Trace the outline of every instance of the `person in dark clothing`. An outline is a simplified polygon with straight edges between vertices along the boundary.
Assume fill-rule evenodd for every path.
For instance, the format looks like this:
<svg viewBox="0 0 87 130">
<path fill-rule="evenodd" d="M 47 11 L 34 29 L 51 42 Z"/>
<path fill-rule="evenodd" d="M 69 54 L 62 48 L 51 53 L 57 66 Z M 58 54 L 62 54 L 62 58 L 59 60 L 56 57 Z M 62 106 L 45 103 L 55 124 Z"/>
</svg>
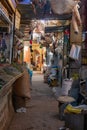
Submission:
<svg viewBox="0 0 87 130">
<path fill-rule="evenodd" d="M 33 71 L 29 68 L 28 67 L 28 72 L 30 76 L 30 84 L 32 87 L 32 81 Z"/>
</svg>

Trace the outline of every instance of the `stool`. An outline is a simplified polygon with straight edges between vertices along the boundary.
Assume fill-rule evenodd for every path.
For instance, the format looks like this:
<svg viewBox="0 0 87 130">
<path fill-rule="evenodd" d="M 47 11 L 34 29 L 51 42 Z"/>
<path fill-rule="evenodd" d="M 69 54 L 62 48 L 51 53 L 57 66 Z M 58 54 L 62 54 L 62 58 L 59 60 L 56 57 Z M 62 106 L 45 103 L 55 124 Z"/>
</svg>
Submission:
<svg viewBox="0 0 87 130">
<path fill-rule="evenodd" d="M 62 110 L 61 111 L 61 106 L 63 106 L 63 104 L 67 105 L 68 104 L 75 101 L 76 100 L 72 97 L 68 96 L 61 96 L 57 98 L 57 101 L 60 103 L 58 104 L 59 110 L 59 119 L 62 120 L 63 120 L 63 114 L 64 114 Z"/>
</svg>

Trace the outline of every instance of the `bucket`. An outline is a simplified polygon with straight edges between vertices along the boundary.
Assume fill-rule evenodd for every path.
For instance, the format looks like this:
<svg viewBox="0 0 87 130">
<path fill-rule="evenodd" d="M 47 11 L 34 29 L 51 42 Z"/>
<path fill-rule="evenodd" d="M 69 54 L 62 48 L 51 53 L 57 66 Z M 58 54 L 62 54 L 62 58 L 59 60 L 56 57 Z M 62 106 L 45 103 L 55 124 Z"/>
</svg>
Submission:
<svg viewBox="0 0 87 130">
<path fill-rule="evenodd" d="M 66 128 L 65 127 L 61 127 L 57 130 L 66 130 Z"/>
</svg>

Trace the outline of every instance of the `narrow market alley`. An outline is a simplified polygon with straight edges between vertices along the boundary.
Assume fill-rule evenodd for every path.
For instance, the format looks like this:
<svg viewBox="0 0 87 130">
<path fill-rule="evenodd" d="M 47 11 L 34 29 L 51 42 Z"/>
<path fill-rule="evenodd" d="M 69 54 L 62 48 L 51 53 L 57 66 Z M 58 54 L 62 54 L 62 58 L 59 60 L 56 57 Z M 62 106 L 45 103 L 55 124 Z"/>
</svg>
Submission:
<svg viewBox="0 0 87 130">
<path fill-rule="evenodd" d="M 38 74 L 34 73 L 33 77 L 32 88 L 31 95 L 31 99 L 27 102 L 26 103 L 27 110 L 26 113 L 15 113 L 15 114 L 11 123 L 8 129 L 9 130 L 57 130 L 62 126 L 64 125 L 64 122 L 60 121 L 58 118 L 58 106 L 57 101 L 56 101 L 52 91 L 51 88 L 47 87 L 49 86 L 43 82 L 43 74 Z"/>
<path fill-rule="evenodd" d="M 87 130 L 87 0 L 0 0 L 0 130 Z"/>
</svg>

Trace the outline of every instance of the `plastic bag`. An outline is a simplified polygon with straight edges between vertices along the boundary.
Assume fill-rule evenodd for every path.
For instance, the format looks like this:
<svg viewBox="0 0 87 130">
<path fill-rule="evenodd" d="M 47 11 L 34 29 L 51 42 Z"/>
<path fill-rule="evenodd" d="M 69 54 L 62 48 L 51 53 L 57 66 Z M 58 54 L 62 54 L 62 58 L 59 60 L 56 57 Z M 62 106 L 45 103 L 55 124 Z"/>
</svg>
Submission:
<svg viewBox="0 0 87 130">
<path fill-rule="evenodd" d="M 70 104 L 68 104 L 65 109 L 65 112 L 67 109 L 68 112 L 78 114 L 82 112 L 82 109 L 80 108 L 76 108 Z"/>
<path fill-rule="evenodd" d="M 72 79 L 64 79 L 62 83 L 61 95 L 67 96 L 69 93 L 70 88 L 71 89 L 73 81 Z"/>
<path fill-rule="evenodd" d="M 73 44 L 71 48 L 69 57 L 76 60 L 79 60 L 80 50 L 81 50 L 81 46 L 77 45 L 75 45 Z"/>
</svg>

